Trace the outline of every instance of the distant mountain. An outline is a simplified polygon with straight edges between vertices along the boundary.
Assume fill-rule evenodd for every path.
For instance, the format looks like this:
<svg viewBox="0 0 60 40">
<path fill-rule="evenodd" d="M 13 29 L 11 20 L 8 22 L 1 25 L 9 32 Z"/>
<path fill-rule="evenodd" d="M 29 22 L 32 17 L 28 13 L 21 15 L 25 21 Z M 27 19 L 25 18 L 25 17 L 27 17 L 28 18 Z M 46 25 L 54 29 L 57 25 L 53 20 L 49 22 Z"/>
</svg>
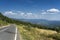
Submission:
<svg viewBox="0 0 60 40">
<path fill-rule="evenodd" d="M 27 22 L 30 22 L 36 24 L 40 24 L 46 26 L 52 27 L 53 25 L 53 27 L 58 26 L 60 26 L 60 21 L 51 21 L 43 19 L 17 19 L 20 20 Z"/>
</svg>

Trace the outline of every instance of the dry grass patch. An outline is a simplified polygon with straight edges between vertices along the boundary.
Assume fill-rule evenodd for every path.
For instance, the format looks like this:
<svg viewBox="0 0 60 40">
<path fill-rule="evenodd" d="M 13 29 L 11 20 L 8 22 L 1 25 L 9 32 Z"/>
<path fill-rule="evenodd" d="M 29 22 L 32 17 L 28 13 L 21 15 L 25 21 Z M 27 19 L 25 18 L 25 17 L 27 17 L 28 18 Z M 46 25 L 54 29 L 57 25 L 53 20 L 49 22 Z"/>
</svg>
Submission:
<svg viewBox="0 0 60 40">
<path fill-rule="evenodd" d="M 58 40 L 52 37 L 55 37 L 51 35 L 56 34 L 58 33 L 55 31 L 50 30 L 42 29 L 35 28 L 22 25 L 18 25 L 18 30 L 19 28 L 20 34 L 21 34 L 23 39 L 26 40 Z"/>
<path fill-rule="evenodd" d="M 47 35 L 51 35 L 57 33 L 56 31 L 51 30 L 41 29 L 35 28 L 36 31 L 40 32 L 40 34 L 44 34 L 45 33 Z"/>
</svg>

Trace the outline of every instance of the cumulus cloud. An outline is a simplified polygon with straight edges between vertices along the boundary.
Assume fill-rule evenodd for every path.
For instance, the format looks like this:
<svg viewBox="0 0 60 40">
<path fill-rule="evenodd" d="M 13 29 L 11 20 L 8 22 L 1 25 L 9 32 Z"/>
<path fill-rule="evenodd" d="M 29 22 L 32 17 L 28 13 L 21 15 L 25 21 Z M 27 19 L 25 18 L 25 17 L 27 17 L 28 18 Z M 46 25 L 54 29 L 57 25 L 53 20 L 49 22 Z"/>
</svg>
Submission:
<svg viewBox="0 0 60 40">
<path fill-rule="evenodd" d="M 32 16 L 34 14 L 30 13 L 26 13 L 27 16 Z"/>
<path fill-rule="evenodd" d="M 37 18 L 35 19 L 39 18 L 38 15 L 39 14 L 35 14 L 31 12 L 27 12 L 27 13 L 20 11 L 14 11 L 16 12 L 11 11 L 8 11 L 4 12 L 4 15 L 9 16 L 7 17 L 18 18 L 30 19 L 34 19 Z"/>
<path fill-rule="evenodd" d="M 25 13 L 20 13 L 21 16 L 25 15 Z"/>
<path fill-rule="evenodd" d="M 48 14 L 46 12 L 42 12 L 41 14 Z"/>
<path fill-rule="evenodd" d="M 60 10 L 55 8 L 53 8 L 46 10 L 42 11 L 41 15 L 42 14 L 56 14 L 60 13 Z"/>
<path fill-rule="evenodd" d="M 3 14 L 8 15 L 14 15 L 17 14 L 12 12 L 12 11 L 7 11 Z"/>
<path fill-rule="evenodd" d="M 4 16 L 5 15 L 9 17 L 21 19 L 52 19 L 57 15 L 59 15 L 60 18 L 59 12 L 60 14 L 60 10 L 52 8 L 53 9 L 43 10 L 39 13 L 26 12 L 20 11 L 8 11 L 4 12 Z M 53 13 L 54 15 L 55 16 L 52 15 Z M 57 20 L 57 17 L 56 18 Z"/>
<path fill-rule="evenodd" d="M 48 10 L 47 11 L 47 12 L 56 13 L 60 12 L 60 10 L 58 9 L 53 8 Z"/>
</svg>

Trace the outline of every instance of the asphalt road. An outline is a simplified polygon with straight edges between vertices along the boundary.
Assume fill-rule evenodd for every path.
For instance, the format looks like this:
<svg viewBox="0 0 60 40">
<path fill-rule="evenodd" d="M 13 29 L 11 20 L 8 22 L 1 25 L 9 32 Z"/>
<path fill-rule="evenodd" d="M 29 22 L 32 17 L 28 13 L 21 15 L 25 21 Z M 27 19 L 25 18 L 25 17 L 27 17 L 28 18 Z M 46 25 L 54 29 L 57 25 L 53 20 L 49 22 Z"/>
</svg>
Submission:
<svg viewBox="0 0 60 40">
<path fill-rule="evenodd" d="M 19 34 L 16 27 L 14 26 L 16 25 L 9 25 L 11 26 L 5 27 L 0 29 L 0 40 L 21 40 L 19 38 Z"/>
</svg>

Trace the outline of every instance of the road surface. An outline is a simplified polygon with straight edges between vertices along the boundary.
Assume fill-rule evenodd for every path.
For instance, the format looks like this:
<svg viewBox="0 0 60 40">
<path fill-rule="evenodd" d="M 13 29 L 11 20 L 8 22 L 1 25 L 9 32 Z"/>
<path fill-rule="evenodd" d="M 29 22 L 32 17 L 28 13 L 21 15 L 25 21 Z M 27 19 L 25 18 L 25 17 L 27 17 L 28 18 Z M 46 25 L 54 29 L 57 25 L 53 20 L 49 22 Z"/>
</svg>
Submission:
<svg viewBox="0 0 60 40">
<path fill-rule="evenodd" d="M 11 26 L 5 27 L 0 29 L 0 40 L 21 40 L 19 38 L 19 34 L 16 27 L 14 26 L 16 25 L 9 25 Z"/>
</svg>

